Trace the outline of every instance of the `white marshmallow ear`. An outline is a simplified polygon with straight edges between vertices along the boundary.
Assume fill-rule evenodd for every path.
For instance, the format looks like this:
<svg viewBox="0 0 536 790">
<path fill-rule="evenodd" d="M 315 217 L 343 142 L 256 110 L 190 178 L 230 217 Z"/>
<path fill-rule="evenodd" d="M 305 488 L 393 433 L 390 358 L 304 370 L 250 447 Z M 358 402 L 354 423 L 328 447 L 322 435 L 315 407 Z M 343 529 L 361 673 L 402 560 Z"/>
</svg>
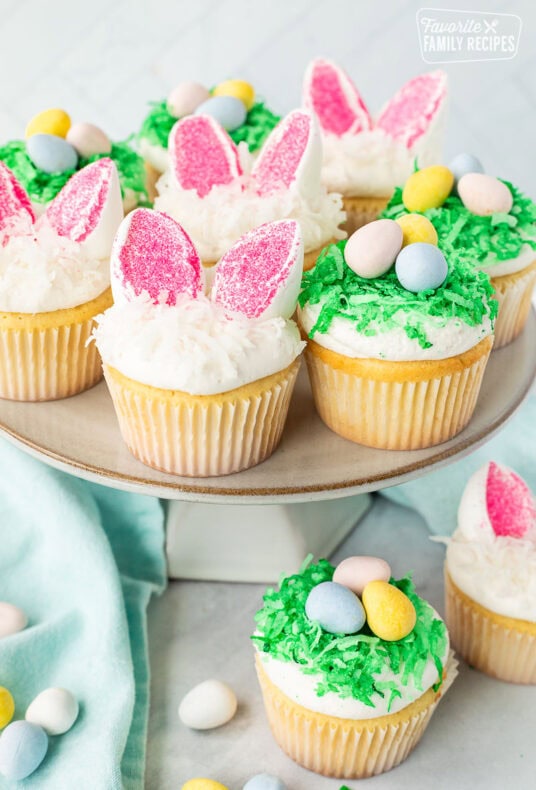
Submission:
<svg viewBox="0 0 536 790">
<path fill-rule="evenodd" d="M 306 193 L 319 188 L 322 162 L 322 144 L 317 122 L 310 112 L 302 110 L 294 110 L 285 117 L 272 132 L 263 146 L 260 154 L 253 167 L 252 178 L 260 195 L 268 195 L 283 188 L 287 189 L 294 186 L 301 192 Z"/>
<path fill-rule="evenodd" d="M 0 232 L 7 230 L 16 223 L 17 219 L 21 218 L 25 218 L 32 224 L 36 221 L 30 198 L 11 170 L 2 162 L 0 162 Z"/>
<path fill-rule="evenodd" d="M 447 76 L 445 72 L 438 70 L 426 74 L 420 75 L 406 83 L 384 107 L 377 118 L 376 127 L 384 130 L 389 136 L 403 144 L 410 150 L 427 132 L 444 107 L 447 95 Z"/>
<path fill-rule="evenodd" d="M 371 117 L 363 100 L 352 81 L 345 71 L 329 60 L 323 59 L 316 59 L 310 63 L 305 73 L 303 89 L 303 106 L 315 113 L 318 118 L 322 131 L 339 137 L 345 134 L 356 134 L 371 129 L 373 125 Z"/>
<path fill-rule="evenodd" d="M 150 209 L 140 208 L 128 214 L 121 224 L 113 244 L 111 259 L 111 274 L 112 292 L 116 303 L 130 301 L 145 292 L 154 304 L 164 302 L 169 305 L 176 304 L 178 296 L 184 294 L 194 299 L 203 291 L 203 276 L 201 262 L 189 236 L 177 222 L 167 215 Z"/>
<path fill-rule="evenodd" d="M 123 205 L 117 169 L 113 161 L 106 156 L 86 166 L 72 176 L 48 207 L 40 222 L 47 221 L 59 235 L 80 243 L 88 256 L 96 259 L 109 257 L 114 236 L 123 217 Z"/>
<path fill-rule="evenodd" d="M 282 220 L 262 225 L 242 236 L 217 264 L 211 296 L 212 300 L 222 305 L 230 314 L 237 313 L 251 319 L 279 317 L 290 318 L 294 312 L 300 288 L 303 265 L 303 243 L 298 222 L 294 220 Z"/>
<path fill-rule="evenodd" d="M 206 197 L 214 186 L 229 184 L 240 178 L 242 172 L 237 147 L 223 128 L 212 117 L 205 115 L 191 115 L 179 120 L 173 127 L 169 135 L 168 146 L 171 173 L 180 188 L 186 190 L 194 189 L 201 198 Z"/>
</svg>

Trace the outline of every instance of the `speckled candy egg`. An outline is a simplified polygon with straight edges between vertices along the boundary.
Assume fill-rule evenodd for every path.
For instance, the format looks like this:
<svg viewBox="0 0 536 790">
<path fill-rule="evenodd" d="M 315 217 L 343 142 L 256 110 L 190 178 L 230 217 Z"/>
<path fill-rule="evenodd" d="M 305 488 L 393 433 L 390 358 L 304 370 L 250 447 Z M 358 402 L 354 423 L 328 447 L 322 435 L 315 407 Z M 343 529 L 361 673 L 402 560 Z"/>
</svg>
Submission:
<svg viewBox="0 0 536 790">
<path fill-rule="evenodd" d="M 110 154 L 112 147 L 110 139 L 100 128 L 90 123 L 82 122 L 73 124 L 67 133 L 66 140 L 70 143 L 80 156 L 86 158 L 98 154 Z"/>
<path fill-rule="evenodd" d="M 237 699 L 233 690 L 226 684 L 218 680 L 210 679 L 199 684 L 190 690 L 181 701 L 178 712 L 179 717 L 185 725 L 193 729 L 202 730 L 212 729 L 223 725 L 232 719 L 237 709 Z"/>
<path fill-rule="evenodd" d="M 416 293 L 426 290 L 435 289 L 442 285 L 448 274 L 448 265 L 445 257 L 438 247 L 431 244 L 418 242 L 403 248 L 397 257 L 395 264 L 395 269 L 399 282 L 406 290 Z"/>
<path fill-rule="evenodd" d="M 243 787 L 243 790 L 287 790 L 286 786 L 278 777 L 264 773 L 263 774 L 259 774 L 249 779 Z"/>
<path fill-rule="evenodd" d="M 421 214 L 411 213 L 399 217 L 396 222 L 402 230 L 403 236 L 402 247 L 406 247 L 410 244 L 421 242 L 437 245 L 438 241 L 438 236 L 435 228 L 428 218 Z"/>
<path fill-rule="evenodd" d="M 43 728 L 48 735 L 58 735 L 66 733 L 73 725 L 78 717 L 79 707 L 77 700 L 71 692 L 62 688 L 48 688 L 37 695 L 28 708 L 25 716 L 26 720 Z"/>
<path fill-rule="evenodd" d="M 14 700 L 9 690 L 3 687 L 0 687 L 0 730 L 7 726 L 13 717 L 15 709 L 15 705 Z"/>
<path fill-rule="evenodd" d="M 386 641 L 398 641 L 412 632 L 416 622 L 416 613 L 415 608 L 409 598 L 395 586 L 383 581 L 372 581 L 364 589 L 362 598 L 369 628 L 378 637 Z"/>
<path fill-rule="evenodd" d="M 333 577 L 333 581 L 342 585 L 348 588 L 357 595 L 361 596 L 366 585 L 370 582 L 376 580 L 389 581 L 391 574 L 391 569 L 388 563 L 384 560 L 380 558 L 369 556 L 355 556 L 344 559 L 336 568 Z"/>
<path fill-rule="evenodd" d="M 481 216 L 486 216 L 498 213 L 508 213 L 514 204 L 512 194 L 506 185 L 495 177 L 480 173 L 470 173 L 463 176 L 458 183 L 458 194 L 465 207 L 474 214 Z"/>
<path fill-rule="evenodd" d="M 324 631 L 335 634 L 353 634 L 358 632 L 363 626 L 365 622 L 365 613 L 361 602 L 351 590 L 344 586 L 334 582 L 327 581 L 319 584 L 310 591 L 305 604 L 305 611 L 308 618 L 312 621 L 318 622 Z"/>
<path fill-rule="evenodd" d="M 454 181 L 454 175 L 448 168 L 440 165 L 434 165 L 415 172 L 408 178 L 403 190 L 402 197 L 405 207 L 411 212 L 423 212 L 428 209 L 441 206 L 450 194 Z"/>
<path fill-rule="evenodd" d="M 10 780 L 21 780 L 27 777 L 37 769 L 43 760 L 48 750 L 48 738 L 43 729 L 38 726 L 25 721 L 15 721 L 6 728 L 0 738 L 0 774 Z"/>
<path fill-rule="evenodd" d="M 397 223 L 389 219 L 380 219 L 367 224 L 357 230 L 350 236 L 344 249 L 344 256 L 347 264 L 357 275 L 368 279 L 378 277 L 385 273 L 393 264 L 402 246 L 402 230 Z"/>
<path fill-rule="evenodd" d="M 222 127 L 228 131 L 232 131 L 243 125 L 246 119 L 246 109 L 242 101 L 233 97 L 227 96 L 213 96 L 197 107 L 194 114 L 202 114 L 209 115 L 215 119 Z"/>
<path fill-rule="evenodd" d="M 10 603 L 6 602 L 0 602 L 0 639 L 9 636 L 22 630 L 26 627 L 28 621 L 26 615 L 21 609 Z"/>
<path fill-rule="evenodd" d="M 182 790 L 229 790 L 226 786 L 217 781 L 205 778 L 192 778 L 182 785 Z"/>
<path fill-rule="evenodd" d="M 48 134 L 35 134 L 27 140 L 27 153 L 35 167 L 47 173 L 58 173 L 75 169 L 78 162 L 78 156 L 72 145 L 62 138 Z"/>
<path fill-rule="evenodd" d="M 212 96 L 231 96 L 240 100 L 249 112 L 254 103 L 255 99 L 255 91 L 252 85 L 245 81 L 232 79 L 234 80 L 227 80 L 218 84 L 212 91 Z"/>
<path fill-rule="evenodd" d="M 64 111 L 60 109 L 48 109 L 34 116 L 27 125 L 25 132 L 25 137 L 28 138 L 36 134 L 48 134 L 60 137 L 65 138 L 71 125 L 71 120 L 68 114 Z"/>
<path fill-rule="evenodd" d="M 178 84 L 169 94 L 167 98 L 167 107 L 168 111 L 173 117 L 178 118 L 194 113 L 198 106 L 205 102 L 210 98 L 210 94 L 207 88 L 198 82 L 192 81 L 185 81 Z"/>
<path fill-rule="evenodd" d="M 467 153 L 460 153 L 452 159 L 448 166 L 454 176 L 455 181 L 454 186 L 454 191 L 457 191 L 457 185 L 460 179 L 465 175 L 469 173 L 484 173 L 484 169 L 482 164 L 478 158 L 471 154 Z"/>
</svg>

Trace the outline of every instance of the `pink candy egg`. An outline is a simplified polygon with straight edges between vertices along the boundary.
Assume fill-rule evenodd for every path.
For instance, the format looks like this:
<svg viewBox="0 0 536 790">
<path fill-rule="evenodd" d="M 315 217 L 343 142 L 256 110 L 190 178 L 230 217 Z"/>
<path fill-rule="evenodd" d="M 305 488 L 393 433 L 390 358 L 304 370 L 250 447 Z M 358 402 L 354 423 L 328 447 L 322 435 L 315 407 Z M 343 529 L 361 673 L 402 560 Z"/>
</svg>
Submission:
<svg viewBox="0 0 536 790">
<path fill-rule="evenodd" d="M 98 127 L 90 123 L 83 122 L 74 124 L 69 129 L 66 136 L 67 141 L 72 145 L 81 157 L 89 157 L 96 154 L 107 154 L 111 152 L 111 142 L 107 135 Z"/>
<path fill-rule="evenodd" d="M 210 98 L 210 94 L 206 87 L 194 81 L 186 81 L 178 84 L 170 93 L 167 98 L 167 109 L 172 116 L 178 118 L 191 114 L 197 109 L 197 107 Z"/>
<path fill-rule="evenodd" d="M 366 585 L 373 581 L 383 581 L 388 582 L 391 577 L 391 569 L 388 563 L 384 560 L 380 558 L 369 556 L 354 556 L 344 559 L 336 568 L 333 577 L 333 581 L 347 587 L 359 596 L 361 596 Z"/>
<path fill-rule="evenodd" d="M 468 173 L 460 179 L 457 186 L 458 194 L 465 207 L 474 214 L 481 216 L 486 216 L 497 213 L 507 213 L 511 210 L 513 203 L 512 194 L 506 185 L 495 177 L 481 173 Z"/>
<path fill-rule="evenodd" d="M 367 224 L 356 231 L 350 237 L 345 247 L 344 255 L 347 265 L 359 276 L 369 279 L 381 276 L 392 266 L 402 246 L 403 234 L 400 225 L 391 219 L 382 219 Z"/>
</svg>

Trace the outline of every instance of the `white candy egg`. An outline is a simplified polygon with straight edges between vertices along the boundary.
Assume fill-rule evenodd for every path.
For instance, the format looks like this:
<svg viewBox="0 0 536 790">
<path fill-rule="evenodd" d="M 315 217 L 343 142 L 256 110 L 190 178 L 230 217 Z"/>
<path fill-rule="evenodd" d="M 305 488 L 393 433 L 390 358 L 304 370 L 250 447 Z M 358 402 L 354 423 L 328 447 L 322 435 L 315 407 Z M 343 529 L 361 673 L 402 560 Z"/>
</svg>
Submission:
<svg viewBox="0 0 536 790">
<path fill-rule="evenodd" d="M 28 620 L 26 615 L 21 609 L 10 603 L 0 601 L 0 639 L 9 636 L 22 630 L 26 627 Z"/>
<path fill-rule="evenodd" d="M 459 181 L 457 187 L 459 196 L 466 208 L 474 214 L 481 216 L 486 216 L 497 213 L 508 213 L 513 205 L 513 197 L 507 186 L 496 178 L 492 176 L 480 173 L 470 173 L 463 176 Z"/>
<path fill-rule="evenodd" d="M 49 735 L 59 735 L 65 733 L 72 727 L 78 716 L 79 710 L 78 702 L 71 692 L 63 688 L 48 688 L 40 693 L 32 702 L 27 709 L 25 717 L 27 721 L 40 726 Z"/>
<path fill-rule="evenodd" d="M 221 726 L 231 720 L 237 711 L 237 699 L 235 693 L 226 683 L 213 679 L 209 679 L 192 688 L 181 701 L 178 712 L 179 717 L 184 724 L 192 729 L 203 730 L 211 729 Z"/>
</svg>

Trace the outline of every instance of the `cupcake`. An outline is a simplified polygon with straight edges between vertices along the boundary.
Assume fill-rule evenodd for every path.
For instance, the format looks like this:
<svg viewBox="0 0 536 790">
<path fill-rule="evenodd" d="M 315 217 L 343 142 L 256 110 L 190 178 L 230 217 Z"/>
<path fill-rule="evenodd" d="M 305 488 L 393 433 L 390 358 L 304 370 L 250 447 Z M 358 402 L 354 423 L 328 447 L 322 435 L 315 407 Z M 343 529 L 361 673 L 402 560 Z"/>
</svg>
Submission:
<svg viewBox="0 0 536 790">
<path fill-rule="evenodd" d="M 172 474 L 202 477 L 234 473 L 265 460 L 279 444 L 304 345 L 294 322 L 289 320 L 295 309 L 302 268 L 303 248 L 298 224 L 291 220 L 264 225 L 241 238 L 218 263 L 210 292 L 204 294 L 204 274 L 199 256 L 186 232 L 169 216 L 147 209 L 138 209 L 126 217 L 117 235 L 112 252 L 112 286 L 115 305 L 99 318 L 95 338 L 104 362 L 104 372 L 115 407 L 122 435 L 131 452 L 143 463 Z"/>
<path fill-rule="evenodd" d="M 448 542 L 445 569 L 446 599 L 446 617 L 454 646 L 461 656 L 474 668 L 499 679 L 515 683 L 536 684 L 536 507 L 530 490 L 524 481 L 509 468 L 490 461 L 469 479 L 460 503 L 457 528 Z"/>
<path fill-rule="evenodd" d="M 0 397 L 16 400 L 37 401 L 68 397 L 92 386 L 102 378 L 101 362 L 95 347 L 87 344 L 93 329 L 94 317 L 113 304 L 110 286 L 109 259 L 113 238 L 124 214 L 116 166 L 109 158 L 103 158 L 83 168 L 68 181 L 40 218 L 36 220 L 30 198 L 9 169 L 0 162 Z"/>
<path fill-rule="evenodd" d="M 376 218 L 388 202 L 394 188 L 405 181 L 412 171 L 415 159 L 423 167 L 438 161 L 441 155 L 447 88 L 446 75 L 440 71 L 421 75 L 406 83 L 373 120 L 354 84 L 343 70 L 328 60 L 318 59 L 310 64 L 305 74 L 303 90 L 303 105 L 317 114 L 322 134 L 324 151 L 322 178 L 328 190 L 342 193 L 347 217 L 346 229 L 349 234 L 364 224 Z"/>
<path fill-rule="evenodd" d="M 256 667 L 269 723 L 275 740 L 290 757 L 308 769 L 327 776 L 349 779 L 359 779 L 385 772 L 401 763 L 418 743 L 439 701 L 456 676 L 456 664 L 449 649 L 449 639 L 445 625 L 435 610 L 416 594 L 410 575 L 398 580 L 391 578 L 389 565 L 378 557 L 350 557 L 335 569 L 326 559 L 310 566 L 307 562 L 297 574 L 282 579 L 278 590 L 268 589 L 256 618 L 256 631 L 252 638 L 256 649 Z"/>
<path fill-rule="evenodd" d="M 205 266 L 211 266 L 246 232 L 264 223 L 287 218 L 297 219 L 300 223 L 305 250 L 304 268 L 312 267 L 324 245 L 347 235 L 338 228 L 345 218 L 340 195 L 327 192 L 320 180 L 322 154 L 321 141 L 316 122 L 311 114 L 301 110 L 295 110 L 285 117 L 268 138 L 253 166 L 249 158 L 242 155 L 224 130 L 209 116 L 190 116 L 180 121 L 174 126 L 169 139 L 170 168 L 157 184 L 158 196 L 155 201 L 155 208 L 168 214 L 181 223 L 194 242 Z"/>
<path fill-rule="evenodd" d="M 493 341 L 493 323 L 497 308 L 488 276 L 478 271 L 460 255 L 452 252 L 448 258 L 431 242 L 415 242 L 403 247 L 402 228 L 392 220 L 377 220 L 357 230 L 349 239 L 326 247 L 313 270 L 304 274 L 299 302 L 298 322 L 308 341 L 306 357 L 317 412 L 329 428 L 345 438 L 371 447 L 400 450 L 421 449 L 449 440 L 466 426 L 472 415 Z"/>
<path fill-rule="evenodd" d="M 440 245 L 458 251 L 473 262 L 476 267 L 489 275 L 499 304 L 499 308 L 495 331 L 495 349 L 505 346 L 521 333 L 526 323 L 530 309 L 531 298 L 536 280 L 536 204 L 510 183 L 484 174 L 480 161 L 470 154 L 460 154 L 452 160 L 448 168 L 434 167 L 419 171 L 410 177 L 403 189 L 399 187 L 395 190 L 390 202 L 382 216 L 407 222 L 404 216 L 421 214 L 428 218 L 436 230 Z M 431 171 L 450 170 L 452 190 L 444 194 L 441 202 L 434 200 L 422 186 Z"/>
<path fill-rule="evenodd" d="M 125 213 L 148 200 L 146 177 L 143 159 L 131 148 L 128 142 L 111 142 L 106 133 L 96 126 L 86 122 L 72 124 L 69 115 L 61 109 L 52 109 L 40 113 L 31 120 L 26 129 L 26 140 L 13 140 L 0 147 L 0 160 L 8 166 L 30 197 L 35 215 L 40 215 L 74 174 L 91 163 L 105 157 L 113 160 L 117 169 Z"/>
</svg>

